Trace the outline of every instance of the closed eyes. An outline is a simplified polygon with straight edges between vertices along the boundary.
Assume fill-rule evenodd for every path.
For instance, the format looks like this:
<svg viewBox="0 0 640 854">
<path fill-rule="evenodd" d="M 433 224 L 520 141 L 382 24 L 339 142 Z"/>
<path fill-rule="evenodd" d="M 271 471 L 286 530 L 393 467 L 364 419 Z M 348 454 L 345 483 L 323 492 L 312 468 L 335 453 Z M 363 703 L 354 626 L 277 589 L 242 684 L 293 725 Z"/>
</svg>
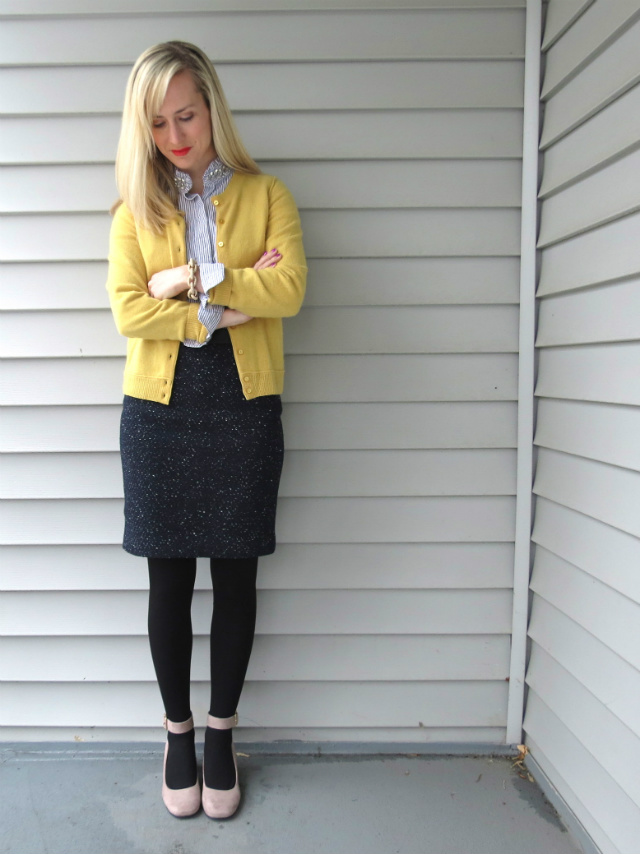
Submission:
<svg viewBox="0 0 640 854">
<path fill-rule="evenodd" d="M 194 114 L 191 114 L 187 116 L 182 116 L 178 118 L 178 121 L 185 123 L 190 121 L 194 118 Z M 161 129 L 165 127 L 165 122 L 153 122 L 153 129 Z"/>
</svg>

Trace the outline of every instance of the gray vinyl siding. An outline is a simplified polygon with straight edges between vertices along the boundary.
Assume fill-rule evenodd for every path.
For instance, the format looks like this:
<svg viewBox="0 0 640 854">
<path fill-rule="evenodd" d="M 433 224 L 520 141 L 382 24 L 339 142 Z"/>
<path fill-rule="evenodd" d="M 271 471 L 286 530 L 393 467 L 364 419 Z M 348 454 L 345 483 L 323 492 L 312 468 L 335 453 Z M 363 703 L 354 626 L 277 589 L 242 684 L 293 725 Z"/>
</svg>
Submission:
<svg viewBox="0 0 640 854">
<path fill-rule="evenodd" d="M 192 40 L 211 52 L 247 146 L 263 167 L 288 183 L 300 207 L 310 268 L 307 300 L 300 316 L 286 322 L 287 374 L 284 417 L 288 449 L 279 508 L 277 553 L 261 561 L 258 636 L 240 712 L 243 740 L 276 740 L 504 744 L 511 632 L 515 488 L 524 6 L 523 2 L 292 2 L 101 2 L 0 0 L 0 226 L 3 381 L 2 473 L 3 701 L 0 721 L 5 740 L 159 740 L 162 711 L 145 638 L 146 564 L 121 551 L 122 500 L 117 441 L 124 343 L 114 329 L 104 288 L 110 205 L 114 198 L 113 165 L 124 85 L 135 55 L 153 42 L 175 37 Z M 194 713 L 201 724 L 208 703 L 206 635 L 211 594 L 203 561 L 195 595 Z"/>
<path fill-rule="evenodd" d="M 640 53 L 640 5 L 626 2 L 567 3 L 553 0 L 549 3 L 542 145 L 544 160 L 541 188 L 538 366 L 537 471 L 534 488 L 537 498 L 533 538 L 536 548 L 532 577 L 531 654 L 527 678 L 529 689 L 524 727 L 531 753 L 603 854 L 635 852 L 640 831 L 640 789 L 636 767 L 640 757 L 640 392 L 640 160 Z"/>
</svg>

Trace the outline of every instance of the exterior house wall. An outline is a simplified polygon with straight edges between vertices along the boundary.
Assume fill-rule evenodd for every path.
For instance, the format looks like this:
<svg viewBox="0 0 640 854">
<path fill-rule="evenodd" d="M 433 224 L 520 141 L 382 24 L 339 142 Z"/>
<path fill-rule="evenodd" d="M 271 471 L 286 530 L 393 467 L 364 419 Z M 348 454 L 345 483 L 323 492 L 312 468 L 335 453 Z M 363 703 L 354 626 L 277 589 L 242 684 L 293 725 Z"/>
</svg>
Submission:
<svg viewBox="0 0 640 854">
<path fill-rule="evenodd" d="M 640 788 L 636 771 L 640 753 L 640 378 L 640 52 L 640 6 L 633 2 L 566 3 L 550 0 L 545 38 L 544 117 L 541 147 L 544 157 L 541 190 L 538 373 L 536 509 L 533 539 L 537 546 L 532 577 L 531 650 L 525 730 L 530 753 L 603 853 L 635 852 L 640 831 Z"/>
<path fill-rule="evenodd" d="M 114 331 L 104 288 L 110 203 L 114 200 L 113 165 L 124 86 L 131 64 L 142 48 L 170 37 L 196 41 L 212 55 L 250 152 L 291 187 L 301 209 L 310 269 L 308 299 L 299 317 L 286 323 L 288 367 L 284 414 L 288 448 L 279 509 L 279 550 L 261 563 L 258 635 L 241 708 L 242 740 L 415 742 L 500 745 L 505 741 L 513 566 L 524 8 L 523 2 L 458 3 L 344 2 L 184 2 L 99 2 L 4 0 L 0 5 L 0 130 L 2 221 L 3 472 L 3 738 L 22 740 L 157 740 L 161 709 L 145 638 L 146 566 L 121 551 L 122 499 L 117 443 L 124 342 Z M 206 636 L 211 595 L 203 565 L 195 594 L 194 712 L 201 723 L 207 703 Z"/>
</svg>

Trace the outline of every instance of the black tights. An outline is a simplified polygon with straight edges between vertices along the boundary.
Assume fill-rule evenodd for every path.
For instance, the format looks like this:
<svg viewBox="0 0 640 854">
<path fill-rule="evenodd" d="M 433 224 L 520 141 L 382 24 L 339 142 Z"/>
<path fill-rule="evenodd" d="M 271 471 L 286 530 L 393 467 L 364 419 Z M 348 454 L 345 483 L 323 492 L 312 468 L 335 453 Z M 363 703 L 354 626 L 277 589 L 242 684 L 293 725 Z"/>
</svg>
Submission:
<svg viewBox="0 0 640 854">
<path fill-rule="evenodd" d="M 196 559 L 162 559 L 148 558 L 150 585 L 148 628 L 152 658 L 167 717 L 174 722 L 184 721 L 191 715 L 190 696 L 190 671 L 193 640 L 191 617 L 191 606 L 196 573 Z M 230 717 L 236 712 L 252 648 L 255 629 L 257 559 L 212 559 L 211 571 L 214 599 L 210 638 L 210 660 L 211 692 L 209 713 L 217 717 Z M 230 750 L 230 729 L 220 736 L 208 730 L 205 751 L 205 775 L 213 781 L 206 784 L 216 788 L 231 788 L 235 780 Z M 226 762 L 217 757 L 218 774 L 217 781 L 211 776 L 214 772 L 213 762 L 207 760 L 208 743 L 216 740 L 229 747 Z"/>
<path fill-rule="evenodd" d="M 149 564 L 150 590 L 148 624 L 151 653 L 167 717 L 173 721 L 185 721 L 190 715 L 190 673 L 192 646 L 191 604 L 196 574 L 196 559 L 150 559 Z M 211 572 L 214 600 L 210 639 L 210 662 L 211 692 L 209 713 L 217 717 L 229 717 L 236 712 L 252 648 L 255 628 L 257 559 L 212 559 Z"/>
</svg>

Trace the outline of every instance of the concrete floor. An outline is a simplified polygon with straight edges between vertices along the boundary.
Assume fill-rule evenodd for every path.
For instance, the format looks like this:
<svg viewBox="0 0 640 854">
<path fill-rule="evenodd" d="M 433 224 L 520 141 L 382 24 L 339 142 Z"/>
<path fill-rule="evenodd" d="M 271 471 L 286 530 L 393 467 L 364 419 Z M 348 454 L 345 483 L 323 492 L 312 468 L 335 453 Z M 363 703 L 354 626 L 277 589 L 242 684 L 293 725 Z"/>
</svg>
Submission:
<svg viewBox="0 0 640 854">
<path fill-rule="evenodd" d="M 576 854 L 579 849 L 536 784 L 519 776 L 510 757 L 412 756 L 308 756 L 255 754 L 239 758 L 243 800 L 237 816 L 225 822 L 209 820 L 202 812 L 189 819 L 176 820 L 165 809 L 160 799 L 161 747 L 135 745 L 124 751 L 85 746 L 81 751 L 61 746 L 45 749 L 34 746 L 3 750 L 0 768 L 0 853 L 5 854 L 240 854 L 438 854 Z"/>
</svg>

